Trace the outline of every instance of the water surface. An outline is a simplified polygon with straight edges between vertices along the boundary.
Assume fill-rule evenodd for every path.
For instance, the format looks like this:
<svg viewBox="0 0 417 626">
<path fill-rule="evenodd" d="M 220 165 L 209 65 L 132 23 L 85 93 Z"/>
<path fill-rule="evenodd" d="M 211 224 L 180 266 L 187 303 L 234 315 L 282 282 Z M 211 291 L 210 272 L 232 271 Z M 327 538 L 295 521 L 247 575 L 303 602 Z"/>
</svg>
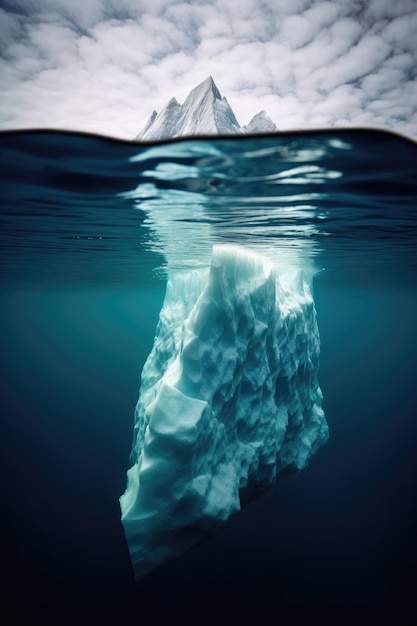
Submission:
<svg viewBox="0 0 417 626">
<path fill-rule="evenodd" d="M 96 136 L 54 132 L 7 132 L 0 135 L 1 166 L 0 249 L 0 319 L 2 412 L 1 455 L 4 467 L 4 588 L 16 615 L 49 623 L 121 624 L 166 615 L 174 621 L 209 623 L 225 610 L 230 623 L 244 623 L 247 618 L 264 622 L 271 611 L 286 623 L 321 618 L 331 623 L 379 623 L 387 615 L 393 623 L 407 623 L 414 606 L 417 519 L 416 494 L 417 388 L 415 384 L 417 285 L 417 148 L 414 142 L 393 134 L 367 130 L 332 130 L 270 136 L 193 139 L 153 145 L 123 142 Z M 118 497 L 124 490 L 141 369 L 151 347 L 168 274 L 207 265 L 213 243 L 241 244 L 283 264 L 308 268 L 314 275 L 314 290 L 322 344 L 320 377 L 331 438 L 294 482 L 277 486 L 273 494 L 246 507 L 222 532 L 177 560 L 169 562 L 135 586 L 120 520 Z"/>
</svg>

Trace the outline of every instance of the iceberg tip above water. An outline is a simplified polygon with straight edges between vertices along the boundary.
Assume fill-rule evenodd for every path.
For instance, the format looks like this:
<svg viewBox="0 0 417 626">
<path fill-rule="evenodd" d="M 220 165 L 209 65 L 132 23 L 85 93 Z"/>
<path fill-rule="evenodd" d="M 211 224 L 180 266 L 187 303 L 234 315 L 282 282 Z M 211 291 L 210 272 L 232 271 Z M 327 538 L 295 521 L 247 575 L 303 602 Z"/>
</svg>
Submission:
<svg viewBox="0 0 417 626">
<path fill-rule="evenodd" d="M 214 246 L 210 267 L 172 276 L 169 281 L 152 350 L 143 369 L 140 394 L 135 413 L 134 441 L 126 491 L 120 498 L 123 525 L 136 578 L 140 578 L 168 559 L 181 554 L 237 512 L 246 501 L 270 490 L 279 474 L 288 469 L 302 470 L 316 451 L 328 438 L 328 429 L 322 408 L 322 395 L 317 379 L 320 346 L 315 307 L 307 274 L 299 270 L 281 268 L 242 248 L 231 246 Z"/>
</svg>

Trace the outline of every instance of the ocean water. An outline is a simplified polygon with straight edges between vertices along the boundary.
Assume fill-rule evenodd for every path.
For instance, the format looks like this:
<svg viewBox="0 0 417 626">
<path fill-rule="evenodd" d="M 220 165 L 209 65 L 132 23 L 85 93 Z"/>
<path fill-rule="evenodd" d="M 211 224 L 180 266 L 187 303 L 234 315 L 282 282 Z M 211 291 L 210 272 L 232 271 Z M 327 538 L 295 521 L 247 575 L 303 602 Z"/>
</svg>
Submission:
<svg viewBox="0 0 417 626">
<path fill-rule="evenodd" d="M 381 130 L 330 130 L 270 136 L 190 139 L 158 144 L 140 144 L 81 134 L 34 131 L 1 133 L 0 282 L 0 321 L 2 509 L 2 607 L 11 607 L 16 622 L 55 624 L 199 623 L 203 624 L 300 623 L 411 624 L 416 617 L 417 495 L 417 144 Z M 235 243 L 256 251 L 280 264 L 309 268 L 314 274 L 314 292 L 321 338 L 320 382 L 331 439 L 294 480 L 277 485 L 272 494 L 248 505 L 215 536 L 135 584 L 120 519 L 119 496 L 124 492 L 141 369 L 151 348 L 168 274 L 207 265 L 213 243 Z"/>
</svg>

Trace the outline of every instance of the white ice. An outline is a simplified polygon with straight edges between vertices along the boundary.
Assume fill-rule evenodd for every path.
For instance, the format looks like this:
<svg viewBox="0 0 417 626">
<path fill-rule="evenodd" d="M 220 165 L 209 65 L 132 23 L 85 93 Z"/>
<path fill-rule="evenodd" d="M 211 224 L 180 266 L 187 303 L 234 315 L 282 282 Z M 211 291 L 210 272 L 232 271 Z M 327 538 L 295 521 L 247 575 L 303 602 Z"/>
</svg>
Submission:
<svg viewBox="0 0 417 626">
<path fill-rule="evenodd" d="M 316 451 L 328 438 L 328 429 L 322 408 L 322 395 L 317 379 L 320 345 L 309 275 L 300 270 L 281 268 L 244 249 L 230 246 L 214 246 L 210 268 L 175 275 L 169 280 L 152 351 L 144 367 L 135 417 L 134 443 L 126 490 L 120 499 L 123 525 L 136 578 L 140 578 L 171 557 L 178 556 L 237 512 L 246 501 L 271 489 L 278 475 L 287 469 L 303 469 Z"/>
<path fill-rule="evenodd" d="M 192 90 L 182 105 L 173 97 L 159 113 L 154 110 L 143 130 L 137 135 L 136 139 L 149 141 L 189 135 L 209 135 L 252 134 L 277 131 L 276 126 L 263 110 L 253 117 L 247 126 L 240 126 L 226 98 L 222 97 L 211 76 L 210 76 Z"/>
</svg>

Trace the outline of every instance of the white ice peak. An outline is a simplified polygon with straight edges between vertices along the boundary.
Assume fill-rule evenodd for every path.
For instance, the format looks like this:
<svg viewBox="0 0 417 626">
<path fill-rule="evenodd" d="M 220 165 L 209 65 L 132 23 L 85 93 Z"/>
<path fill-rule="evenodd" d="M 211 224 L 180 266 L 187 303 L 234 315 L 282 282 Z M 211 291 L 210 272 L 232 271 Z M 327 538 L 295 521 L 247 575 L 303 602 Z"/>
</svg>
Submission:
<svg viewBox="0 0 417 626">
<path fill-rule="evenodd" d="M 170 138 L 180 136 L 221 134 L 219 135 L 240 134 L 251 134 L 261 132 L 275 132 L 277 128 L 264 111 L 255 115 L 247 126 L 241 127 L 225 97 L 222 97 L 211 76 L 210 76 L 192 90 L 182 105 L 173 97 L 160 113 L 153 112 L 142 132 L 135 137 L 140 140 L 150 140 Z"/>
<path fill-rule="evenodd" d="M 121 500 L 122 519 L 135 575 L 139 578 L 171 557 L 178 556 L 237 512 L 245 502 L 271 488 L 277 476 L 288 469 L 301 470 L 328 436 L 328 427 L 321 407 L 322 396 L 317 379 L 319 360 L 319 338 L 314 304 L 307 275 L 297 270 L 285 270 L 243 249 L 230 246 L 214 246 L 210 268 L 170 277 L 153 348 L 143 369 L 140 393 L 135 415 L 135 432 L 127 488 Z"/>
</svg>

